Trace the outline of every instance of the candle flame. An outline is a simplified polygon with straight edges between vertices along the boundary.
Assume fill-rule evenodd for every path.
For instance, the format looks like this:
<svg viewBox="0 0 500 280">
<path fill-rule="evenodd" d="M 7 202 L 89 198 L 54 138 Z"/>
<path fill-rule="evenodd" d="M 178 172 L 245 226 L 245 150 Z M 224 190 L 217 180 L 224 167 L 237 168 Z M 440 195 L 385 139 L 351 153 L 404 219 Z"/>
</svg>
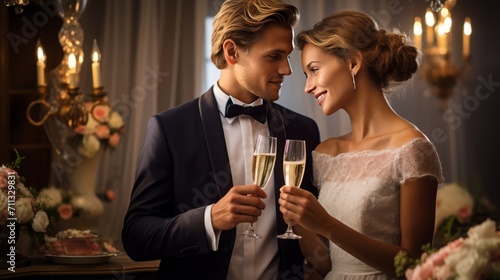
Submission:
<svg viewBox="0 0 500 280">
<path fill-rule="evenodd" d="M 470 18 L 466 18 L 465 22 L 464 23 L 464 34 L 468 36 L 470 36 L 472 32 L 471 22 Z"/>
<path fill-rule="evenodd" d="M 448 17 L 449 15 L 449 10 L 447 8 L 443 8 L 441 11 L 441 16 L 444 17 Z"/>
<path fill-rule="evenodd" d="M 431 9 L 427 9 L 425 16 L 425 18 L 427 26 L 434 26 L 435 24 L 435 19 L 433 13 L 429 10 Z"/>
<path fill-rule="evenodd" d="M 99 62 L 101 57 L 99 49 L 97 45 L 97 42 L 95 38 L 93 42 L 92 55 L 92 61 L 95 62 Z"/>
<path fill-rule="evenodd" d="M 37 41 L 36 49 L 37 47 L 37 55 L 38 61 L 43 62 L 45 62 L 46 57 L 42 46 L 39 38 Z"/>
<path fill-rule="evenodd" d="M 75 70 L 76 68 L 76 58 L 74 54 L 72 53 L 71 53 L 68 58 L 68 66 L 70 70 Z"/>
<path fill-rule="evenodd" d="M 40 45 L 37 50 L 37 53 L 38 61 L 44 62 L 45 60 L 45 56 L 43 48 Z"/>
<path fill-rule="evenodd" d="M 452 21 L 451 17 L 446 17 L 444 20 L 444 29 L 446 33 L 450 33 L 452 25 Z"/>
<path fill-rule="evenodd" d="M 423 31 L 422 28 L 421 20 L 420 17 L 415 17 L 414 28 L 414 34 L 417 35 L 421 35 Z"/>
<path fill-rule="evenodd" d="M 99 62 L 99 54 L 97 52 L 93 52 L 92 59 L 93 62 Z"/>
<path fill-rule="evenodd" d="M 445 28 L 444 24 L 438 24 L 437 31 L 439 36 L 443 36 L 445 33 Z"/>
</svg>

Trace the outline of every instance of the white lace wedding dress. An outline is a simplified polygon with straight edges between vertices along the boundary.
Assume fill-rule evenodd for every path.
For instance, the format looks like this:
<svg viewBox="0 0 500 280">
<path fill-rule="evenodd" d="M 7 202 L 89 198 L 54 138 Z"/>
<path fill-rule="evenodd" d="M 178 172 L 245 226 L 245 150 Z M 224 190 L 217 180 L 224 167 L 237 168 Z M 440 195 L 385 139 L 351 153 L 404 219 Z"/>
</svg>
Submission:
<svg viewBox="0 0 500 280">
<path fill-rule="evenodd" d="M 439 183 L 443 182 L 441 163 L 434 147 L 429 141 L 423 138 L 416 138 L 399 147 L 376 151 L 372 150 L 344 153 L 334 156 L 313 151 L 314 175 L 315 184 L 320 188 L 319 201 L 331 215 L 343 223 L 368 236 L 392 244 L 400 245 L 400 211 L 399 207 L 400 199 L 400 185 L 410 178 L 416 178 L 430 175 L 437 178 Z M 324 279 L 390 279 L 385 275 L 360 261 L 334 244 L 330 241 L 330 255 L 332 263 L 332 269 Z"/>
</svg>

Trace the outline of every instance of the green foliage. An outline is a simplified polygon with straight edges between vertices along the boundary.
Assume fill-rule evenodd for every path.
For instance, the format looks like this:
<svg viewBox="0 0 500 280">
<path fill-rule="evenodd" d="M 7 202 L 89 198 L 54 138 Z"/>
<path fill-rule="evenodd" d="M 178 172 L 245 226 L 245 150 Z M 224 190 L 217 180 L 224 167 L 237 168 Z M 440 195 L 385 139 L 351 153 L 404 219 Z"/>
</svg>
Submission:
<svg viewBox="0 0 500 280">
<path fill-rule="evenodd" d="M 20 156 L 19 152 L 15 149 L 13 149 L 16 154 L 16 159 L 8 165 L 6 166 L 8 167 L 15 170 L 19 169 L 22 161 L 22 160 L 26 158 L 24 156 Z"/>
<path fill-rule="evenodd" d="M 407 251 L 402 250 L 397 253 L 394 259 L 394 263 L 395 271 L 397 279 L 405 279 L 405 273 L 407 269 L 413 268 L 418 265 L 423 261 L 420 259 L 409 256 Z M 431 244 L 427 243 L 421 247 L 422 250 L 427 256 L 437 251 L 437 249 L 433 248 Z"/>
</svg>

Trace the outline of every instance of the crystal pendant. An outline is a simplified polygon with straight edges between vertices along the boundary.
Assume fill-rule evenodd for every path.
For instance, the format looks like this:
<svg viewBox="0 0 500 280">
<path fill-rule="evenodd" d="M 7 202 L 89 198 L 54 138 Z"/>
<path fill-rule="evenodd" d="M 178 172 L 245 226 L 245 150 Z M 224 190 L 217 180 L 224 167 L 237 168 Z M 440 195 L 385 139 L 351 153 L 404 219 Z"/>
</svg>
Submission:
<svg viewBox="0 0 500 280">
<path fill-rule="evenodd" d="M 431 9 L 435 12 L 439 12 L 443 7 L 446 0 L 431 0 L 431 4 L 430 5 Z"/>
</svg>

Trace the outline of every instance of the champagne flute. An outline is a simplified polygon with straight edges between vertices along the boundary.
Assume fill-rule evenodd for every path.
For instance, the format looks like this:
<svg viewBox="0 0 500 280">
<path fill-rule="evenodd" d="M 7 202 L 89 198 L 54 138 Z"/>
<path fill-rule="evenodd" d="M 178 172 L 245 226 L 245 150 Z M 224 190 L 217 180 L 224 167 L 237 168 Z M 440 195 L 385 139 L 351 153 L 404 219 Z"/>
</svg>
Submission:
<svg viewBox="0 0 500 280">
<path fill-rule="evenodd" d="M 262 188 L 265 188 L 270 178 L 274 168 L 276 156 L 277 138 L 275 137 L 259 135 L 257 140 L 253 154 L 252 163 L 252 175 L 254 184 L 258 185 Z M 251 222 L 249 228 L 243 233 L 245 236 L 254 238 L 259 239 L 263 237 L 255 232 Z"/>
<path fill-rule="evenodd" d="M 299 187 L 302 181 L 305 170 L 306 158 L 306 144 L 304 140 L 286 140 L 283 162 L 283 171 L 284 175 L 285 185 Z M 289 223 L 286 232 L 276 237 L 284 239 L 301 239 L 302 237 L 294 233 L 291 225 Z"/>
</svg>

